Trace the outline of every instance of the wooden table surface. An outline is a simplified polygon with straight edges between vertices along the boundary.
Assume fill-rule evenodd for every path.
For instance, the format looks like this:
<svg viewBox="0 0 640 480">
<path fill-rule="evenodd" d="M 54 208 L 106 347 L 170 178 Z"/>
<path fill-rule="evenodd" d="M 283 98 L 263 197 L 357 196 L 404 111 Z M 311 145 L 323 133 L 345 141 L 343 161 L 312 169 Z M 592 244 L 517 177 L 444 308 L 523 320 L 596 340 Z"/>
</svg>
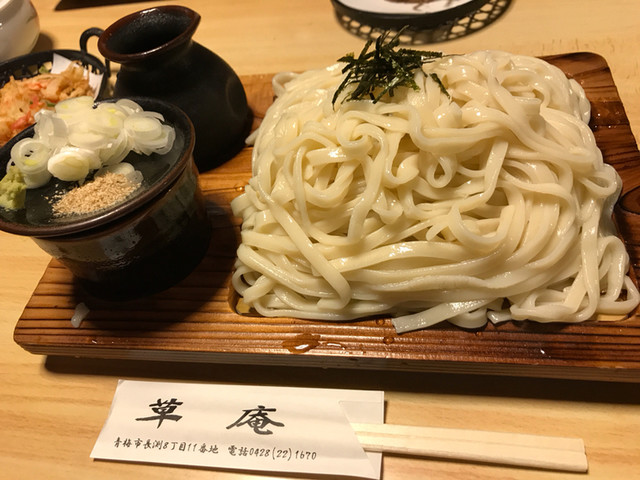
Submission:
<svg viewBox="0 0 640 480">
<path fill-rule="evenodd" d="M 94 461 L 88 457 L 106 417 L 118 378 L 385 390 L 387 423 L 495 430 L 584 438 L 590 470 L 587 474 L 568 474 L 431 459 L 385 456 L 383 464 L 383 480 L 412 478 L 447 479 L 639 479 L 640 471 L 640 387 L 636 384 L 501 377 L 230 365 L 122 361 L 38 356 L 23 351 L 12 339 L 15 325 L 50 259 L 29 239 L 0 232 L 0 444 L 0 479 L 147 479 L 274 478 L 267 475 L 190 468 Z M 465 52 L 481 49 L 497 49 L 537 56 L 590 50 L 603 56 L 609 64 L 636 138 L 640 138 L 640 22 L 640 3 L 636 0 L 599 1 L 593 0 L 519 0 L 495 1 L 495 5 L 508 7 L 494 23 L 465 37 L 424 46 L 446 52 Z M 184 3 L 203 15 L 195 40 L 222 56 L 240 75 L 320 67 L 332 62 L 344 53 L 361 49 L 363 40 L 345 30 L 336 20 L 330 0 L 192 0 Z M 127 13 L 164 3 L 86 0 L 32 0 L 40 16 L 41 34 L 36 49 L 77 48 L 80 34 L 88 27 L 106 27 Z M 97 54 L 95 44 L 89 50 Z"/>
</svg>

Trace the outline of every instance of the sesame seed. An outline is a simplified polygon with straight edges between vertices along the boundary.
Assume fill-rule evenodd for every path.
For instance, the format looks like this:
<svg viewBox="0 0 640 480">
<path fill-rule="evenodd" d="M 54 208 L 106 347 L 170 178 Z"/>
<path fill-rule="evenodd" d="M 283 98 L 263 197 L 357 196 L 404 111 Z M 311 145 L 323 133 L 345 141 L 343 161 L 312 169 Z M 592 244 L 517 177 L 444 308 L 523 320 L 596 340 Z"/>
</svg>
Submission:
<svg viewBox="0 0 640 480">
<path fill-rule="evenodd" d="M 108 172 L 103 175 L 97 176 L 93 180 L 71 190 L 65 194 L 53 204 L 53 212 L 55 217 L 92 213 L 109 208 L 123 201 L 136 190 L 139 188 L 140 184 L 129 180 L 125 175 Z"/>
</svg>

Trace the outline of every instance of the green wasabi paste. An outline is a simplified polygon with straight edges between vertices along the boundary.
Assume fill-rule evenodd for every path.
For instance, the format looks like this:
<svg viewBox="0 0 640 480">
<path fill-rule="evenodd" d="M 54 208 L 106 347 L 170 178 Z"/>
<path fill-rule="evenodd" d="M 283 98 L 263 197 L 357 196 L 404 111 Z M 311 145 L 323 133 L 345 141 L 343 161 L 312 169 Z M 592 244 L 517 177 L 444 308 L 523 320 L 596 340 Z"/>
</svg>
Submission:
<svg viewBox="0 0 640 480">
<path fill-rule="evenodd" d="M 12 165 L 8 170 L 6 175 L 0 182 L 0 207 L 11 210 L 16 210 L 24 208 L 26 193 L 26 186 L 22 174 L 16 165 Z"/>
</svg>

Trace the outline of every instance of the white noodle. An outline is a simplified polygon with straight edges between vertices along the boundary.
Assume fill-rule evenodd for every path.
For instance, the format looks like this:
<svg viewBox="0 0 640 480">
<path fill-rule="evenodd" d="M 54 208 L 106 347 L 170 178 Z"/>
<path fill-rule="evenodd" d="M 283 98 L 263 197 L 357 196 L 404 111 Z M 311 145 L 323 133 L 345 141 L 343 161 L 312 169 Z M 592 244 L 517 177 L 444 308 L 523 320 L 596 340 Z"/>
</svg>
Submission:
<svg viewBox="0 0 640 480">
<path fill-rule="evenodd" d="M 611 210 L 622 184 L 614 168 L 605 164 L 588 124 L 590 107 L 582 88 L 557 68 L 539 59 L 488 50 L 465 55 L 449 56 L 429 64 L 414 76 L 420 90 L 405 89 L 377 103 L 369 101 L 330 102 L 343 77 L 339 65 L 300 74 L 285 73 L 274 78 L 275 99 L 254 139 L 252 176 L 243 194 L 232 202 L 233 213 L 244 221 L 233 284 L 245 302 L 263 316 L 286 316 L 323 320 L 343 320 L 390 313 L 399 332 L 422 328 L 446 320 L 463 327 L 476 328 L 490 321 L 518 320 L 580 322 L 601 314 L 625 315 L 639 304 L 640 295 L 627 275 L 629 259 L 611 224 Z M 436 73 L 450 96 L 445 95 L 429 74 Z"/>
</svg>

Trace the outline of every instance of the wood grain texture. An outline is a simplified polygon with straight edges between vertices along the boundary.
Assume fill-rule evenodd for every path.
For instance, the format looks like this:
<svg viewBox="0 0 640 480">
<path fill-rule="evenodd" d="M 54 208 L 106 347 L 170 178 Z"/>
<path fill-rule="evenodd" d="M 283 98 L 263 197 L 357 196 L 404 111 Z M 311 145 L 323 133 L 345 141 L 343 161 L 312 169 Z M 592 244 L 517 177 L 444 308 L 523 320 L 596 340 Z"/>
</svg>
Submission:
<svg viewBox="0 0 640 480">
<path fill-rule="evenodd" d="M 640 320 L 636 315 L 623 321 L 586 322 L 581 324 L 540 324 L 532 322 L 511 322 L 474 331 L 465 331 L 449 325 L 440 325 L 426 330 L 397 335 L 389 319 L 379 319 L 334 323 L 315 322 L 286 318 L 266 318 L 237 315 L 232 309 L 233 295 L 229 282 L 238 236 L 239 221 L 230 214 L 229 201 L 240 193 L 250 174 L 250 149 L 245 149 L 235 159 L 200 177 L 215 231 L 209 252 L 199 267 L 184 281 L 165 292 L 132 302 L 108 303 L 88 297 L 76 286 L 70 273 L 54 259 L 50 263 L 16 325 L 13 339 L 31 353 L 108 358 L 298 366 L 335 367 L 417 371 L 470 373 L 640 382 Z M 616 211 L 616 220 L 629 251 L 636 276 L 640 271 L 640 211 L 638 198 L 640 154 L 606 60 L 591 52 L 546 57 L 584 87 L 593 109 L 591 125 L 606 161 L 618 170 L 624 182 L 623 197 Z M 257 118 L 256 125 L 271 101 L 270 75 L 243 76 L 248 96 Z M 75 307 L 81 300 L 92 310 L 79 329 L 69 324 Z"/>
</svg>

